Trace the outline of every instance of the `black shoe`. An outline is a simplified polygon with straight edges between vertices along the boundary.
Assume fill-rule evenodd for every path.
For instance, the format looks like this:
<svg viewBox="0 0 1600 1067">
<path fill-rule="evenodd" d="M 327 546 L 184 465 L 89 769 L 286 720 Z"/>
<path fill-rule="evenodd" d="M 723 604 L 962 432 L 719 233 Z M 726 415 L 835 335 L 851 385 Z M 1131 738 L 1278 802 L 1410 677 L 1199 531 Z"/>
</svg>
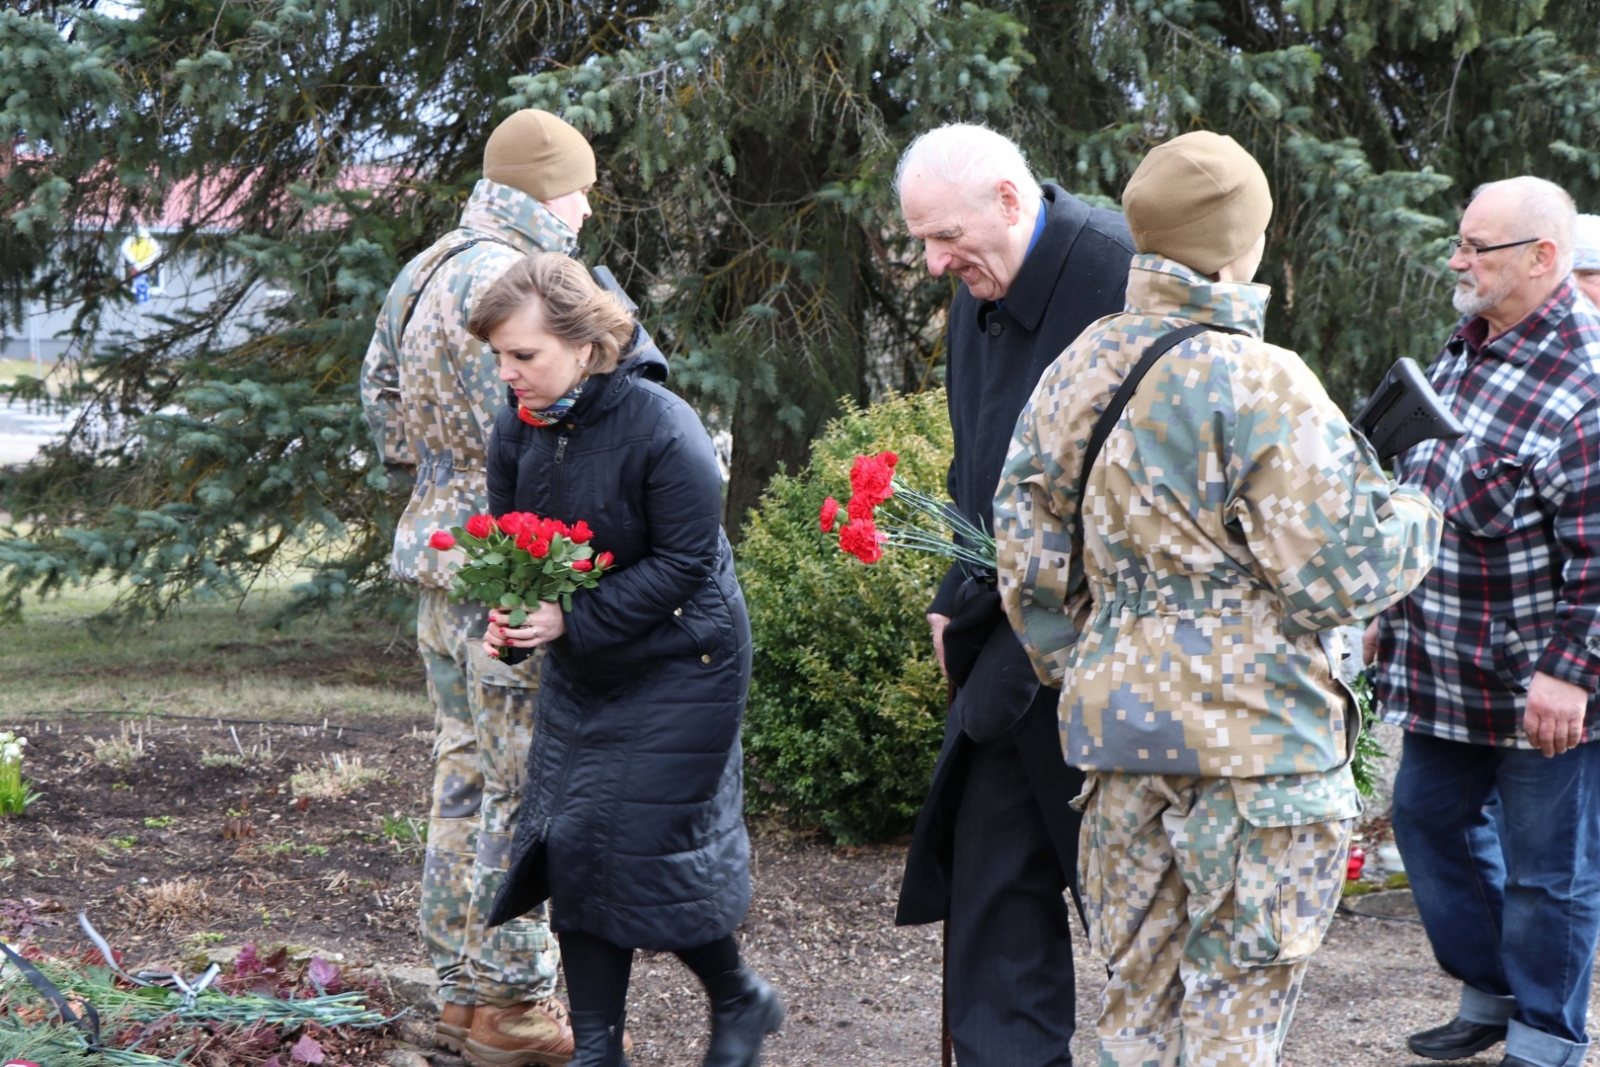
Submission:
<svg viewBox="0 0 1600 1067">
<path fill-rule="evenodd" d="M 574 1040 L 574 1055 L 567 1067 L 627 1067 L 623 1046 L 625 1030 L 623 1016 L 609 1022 L 603 1012 L 574 1012 L 568 1013 Z"/>
<path fill-rule="evenodd" d="M 1468 1058 L 1504 1040 L 1508 1031 L 1505 1025 L 1493 1026 L 1468 1022 L 1457 1017 L 1448 1024 L 1412 1035 L 1408 1040 L 1408 1048 L 1416 1055 L 1435 1060 L 1456 1060 Z"/>
<path fill-rule="evenodd" d="M 765 1036 L 779 1030 L 785 1018 L 785 1008 L 770 986 L 748 969 L 740 968 L 704 982 L 711 1000 L 712 1032 L 703 1067 L 756 1067 Z"/>
</svg>

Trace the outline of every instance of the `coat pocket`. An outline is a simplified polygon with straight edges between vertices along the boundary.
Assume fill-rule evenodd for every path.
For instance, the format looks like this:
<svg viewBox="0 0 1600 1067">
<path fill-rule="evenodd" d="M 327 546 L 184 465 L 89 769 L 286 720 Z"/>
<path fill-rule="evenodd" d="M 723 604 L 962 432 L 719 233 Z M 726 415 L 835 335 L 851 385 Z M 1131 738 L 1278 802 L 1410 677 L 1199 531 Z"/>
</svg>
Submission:
<svg viewBox="0 0 1600 1067">
<path fill-rule="evenodd" d="M 1504 455 L 1481 445 L 1463 445 L 1460 451 L 1462 466 L 1460 474 L 1450 486 L 1445 511 L 1446 517 L 1459 528 L 1477 538 L 1501 538 L 1539 516 L 1528 499 L 1532 489 L 1525 490 L 1525 464 L 1518 457 Z"/>
<path fill-rule="evenodd" d="M 1491 621 L 1492 654 L 1495 675 L 1508 691 L 1515 693 L 1526 693 L 1534 669 L 1524 643 L 1515 627 L 1505 618 L 1495 617 Z"/>
<path fill-rule="evenodd" d="M 1289 964 L 1309 957 L 1321 943 L 1339 902 L 1353 819 L 1291 826 L 1249 827 L 1240 844 L 1234 881 L 1215 901 L 1217 919 L 1227 928 L 1229 962 L 1241 968 Z"/>
</svg>

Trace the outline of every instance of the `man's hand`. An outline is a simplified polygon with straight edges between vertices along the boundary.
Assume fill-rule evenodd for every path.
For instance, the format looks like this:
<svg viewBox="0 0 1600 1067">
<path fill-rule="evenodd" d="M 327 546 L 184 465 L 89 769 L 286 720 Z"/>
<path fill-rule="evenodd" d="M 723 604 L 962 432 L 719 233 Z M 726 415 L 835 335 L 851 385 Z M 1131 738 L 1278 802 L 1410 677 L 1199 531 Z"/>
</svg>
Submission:
<svg viewBox="0 0 1600 1067">
<path fill-rule="evenodd" d="M 1379 641 L 1378 621 L 1375 617 L 1364 631 L 1362 641 L 1362 662 L 1364 666 L 1371 666 L 1375 661 L 1378 649 Z"/>
<path fill-rule="evenodd" d="M 1581 743 L 1589 694 L 1586 689 L 1537 671 L 1529 687 L 1524 724 L 1524 731 L 1528 739 L 1547 757 L 1562 753 Z"/>
<path fill-rule="evenodd" d="M 943 639 L 944 631 L 952 619 L 948 616 L 930 612 L 926 616 L 931 628 L 934 645 L 941 673 L 948 678 L 948 672 L 945 665 L 945 651 Z"/>
</svg>

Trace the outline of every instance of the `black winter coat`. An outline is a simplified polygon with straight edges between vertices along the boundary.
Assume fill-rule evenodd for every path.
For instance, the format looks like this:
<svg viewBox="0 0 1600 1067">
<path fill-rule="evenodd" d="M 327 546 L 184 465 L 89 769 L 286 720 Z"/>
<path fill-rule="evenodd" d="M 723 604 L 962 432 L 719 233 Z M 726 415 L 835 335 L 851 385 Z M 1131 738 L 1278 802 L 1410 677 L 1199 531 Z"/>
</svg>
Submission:
<svg viewBox="0 0 1600 1067">
<path fill-rule="evenodd" d="M 955 450 L 946 485 L 953 503 L 968 520 L 991 531 L 993 498 L 1018 417 L 1044 371 L 1095 319 L 1122 311 L 1129 267 L 1135 248 L 1121 213 L 1092 208 L 1054 184 L 1045 184 L 1046 226 L 1000 305 L 975 298 L 963 284 L 952 301 L 947 322 L 948 360 L 946 383 Z M 966 684 L 957 693 L 931 787 L 914 832 L 896 920 L 899 925 L 933 922 L 948 918 L 953 829 L 973 740 L 967 729 L 986 739 L 1008 733 L 1018 746 L 1068 881 L 1075 884 L 1076 818 L 1066 806 L 1083 777 L 1061 759 L 1055 724 L 1056 691 L 1040 686 L 1022 647 L 1003 620 L 983 649 Z M 951 616 L 964 573 L 953 565 L 929 610 Z"/>
<path fill-rule="evenodd" d="M 549 428 L 524 425 L 509 405 L 496 420 L 487 475 L 492 514 L 522 511 L 591 525 L 595 550 L 613 552 L 617 563 L 595 589 L 575 592 L 565 635 L 549 646 L 537 700 L 536 724 L 507 880 L 494 902 L 488 923 L 496 926 L 552 899 L 552 928 L 589 933 L 625 947 L 668 950 L 700 946 L 734 931 L 750 901 L 749 847 L 742 814 L 742 755 L 739 737 L 751 672 L 751 634 L 729 547 L 720 525 L 721 481 L 711 442 L 692 408 L 645 376 L 659 375 L 660 356 L 628 359 L 613 375 L 595 377 L 567 420 Z"/>
</svg>

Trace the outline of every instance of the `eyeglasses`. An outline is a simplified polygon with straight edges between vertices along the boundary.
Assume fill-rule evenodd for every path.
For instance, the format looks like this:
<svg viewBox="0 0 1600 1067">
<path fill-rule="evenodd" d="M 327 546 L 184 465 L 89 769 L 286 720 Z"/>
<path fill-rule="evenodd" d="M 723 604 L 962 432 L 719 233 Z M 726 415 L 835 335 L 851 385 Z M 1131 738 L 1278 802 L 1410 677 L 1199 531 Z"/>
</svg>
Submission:
<svg viewBox="0 0 1600 1067">
<path fill-rule="evenodd" d="M 1488 246 L 1481 246 L 1458 237 L 1448 239 L 1452 254 L 1459 250 L 1465 249 L 1475 256 L 1479 256 L 1493 251 L 1535 243 L 1543 239 L 1538 237 Z"/>
</svg>

